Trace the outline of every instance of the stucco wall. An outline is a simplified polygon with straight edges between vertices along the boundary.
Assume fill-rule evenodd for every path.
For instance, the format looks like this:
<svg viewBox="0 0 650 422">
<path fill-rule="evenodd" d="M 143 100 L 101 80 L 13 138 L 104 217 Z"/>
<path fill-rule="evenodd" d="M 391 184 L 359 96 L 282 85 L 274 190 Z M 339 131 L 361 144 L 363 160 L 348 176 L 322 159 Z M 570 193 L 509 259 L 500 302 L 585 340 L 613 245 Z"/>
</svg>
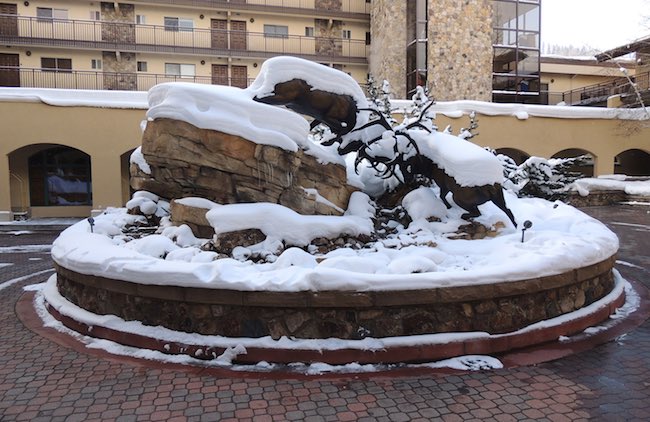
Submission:
<svg viewBox="0 0 650 422">
<path fill-rule="evenodd" d="M 93 107 L 57 107 L 40 103 L 0 101 L 0 123 L 3 128 L 2 140 L 0 147 L 0 211 L 8 211 L 12 207 L 19 208 L 29 203 L 28 192 L 19 180 L 28 181 L 26 159 L 38 150 L 32 145 L 45 144 L 56 144 L 76 148 L 90 155 L 91 161 L 93 200 L 92 208 L 103 208 L 123 205 L 120 156 L 124 153 L 140 145 L 141 139 L 140 123 L 145 117 L 145 110 L 112 109 Z M 34 216 L 87 216 L 90 207 L 40 207 L 32 210 Z M 16 175 L 10 177 L 10 170 Z"/>
<path fill-rule="evenodd" d="M 60 107 L 47 105 L 39 102 L 20 102 L 5 100 L 0 102 L 0 124 L 3 128 L 0 151 L 0 213 L 29 204 L 25 189 L 16 177 L 10 176 L 10 171 L 24 180 L 28 181 L 26 159 L 37 150 L 31 145 L 48 144 L 58 144 L 76 148 L 90 155 L 92 168 L 93 200 L 92 208 L 97 209 L 123 205 L 125 184 L 122 177 L 120 157 L 141 144 L 140 122 L 145 118 L 145 110 L 89 107 Z M 595 156 L 595 175 L 614 173 L 614 157 L 625 150 L 640 149 L 650 153 L 650 123 L 624 120 L 551 118 L 529 116 L 525 121 L 512 116 L 489 116 L 478 114 L 479 135 L 473 139 L 478 145 L 494 148 L 514 148 L 530 155 L 549 157 L 561 151 L 571 148 L 583 149 Z M 86 216 L 90 207 L 40 207 L 32 209 L 33 215 L 67 216 Z M 467 115 L 457 119 L 450 119 L 439 113 L 436 122 L 441 129 L 451 124 L 455 134 L 462 127 L 468 127 Z"/>
</svg>

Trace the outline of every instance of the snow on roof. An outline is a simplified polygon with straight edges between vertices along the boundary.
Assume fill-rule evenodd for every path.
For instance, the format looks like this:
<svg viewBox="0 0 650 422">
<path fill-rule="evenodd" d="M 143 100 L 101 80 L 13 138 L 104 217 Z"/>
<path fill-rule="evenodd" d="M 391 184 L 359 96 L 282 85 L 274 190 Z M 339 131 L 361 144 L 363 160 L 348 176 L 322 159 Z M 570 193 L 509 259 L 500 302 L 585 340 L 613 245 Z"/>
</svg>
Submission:
<svg viewBox="0 0 650 422">
<path fill-rule="evenodd" d="M 461 101 L 436 102 L 432 107 L 432 111 L 454 118 L 458 118 L 473 111 L 486 115 L 493 116 L 502 115 L 523 118 L 528 115 L 532 116 L 565 119 L 609 119 L 632 120 L 646 120 L 650 109 L 625 109 L 615 108 L 543 105 L 507 104 L 477 101 L 461 100 Z M 147 93 L 134 91 L 80 90 L 33 88 L 18 88 L 0 87 L 0 102 L 39 102 L 56 106 L 77 106 L 128 109 L 148 109 Z M 402 110 L 412 106 L 412 100 L 392 100 L 393 105 Z M 318 65 L 327 71 L 327 66 Z"/>
<path fill-rule="evenodd" d="M 542 60 L 543 58 L 562 59 L 566 60 L 589 61 L 596 61 L 596 57 L 593 55 L 577 55 L 573 56 L 569 55 L 553 54 L 542 54 L 541 56 Z"/>
<path fill-rule="evenodd" d="M 475 186 L 490 185 L 503 182 L 503 166 L 495 155 L 483 148 L 459 137 L 440 132 L 429 133 L 419 130 L 409 132 L 417 143 L 421 154 L 429 158 L 448 174 L 454 178 L 460 186 Z"/>
<path fill-rule="evenodd" d="M 647 120 L 650 112 L 650 106 L 645 109 L 639 108 L 632 109 L 622 108 L 587 107 L 579 106 L 537 105 L 482 102 L 483 101 L 462 100 L 454 101 L 437 102 L 431 107 L 431 111 L 452 118 L 459 118 L 472 112 L 490 116 L 512 116 L 524 121 L 529 116 L 565 119 L 609 119 L 632 120 Z M 412 107 L 412 101 L 404 100 L 393 100 L 392 104 L 402 111 Z"/>
<path fill-rule="evenodd" d="M 313 255 L 295 247 L 287 249 L 274 262 L 255 264 L 249 261 L 226 258 L 212 261 L 198 248 L 187 247 L 183 254 L 174 251 L 173 256 L 188 258 L 184 260 L 162 259 L 153 255 L 174 247 L 159 235 L 135 248 L 126 248 L 123 237 L 110 235 L 120 232 L 120 227 L 138 217 L 127 215 L 124 210 L 112 210 L 95 218 L 94 234 L 85 220 L 64 231 L 53 244 L 52 257 L 58 264 L 77 272 L 148 284 L 187 286 L 254 291 L 314 291 L 333 290 L 356 291 L 406 290 L 432 288 L 441 286 L 482 284 L 558 274 L 579 267 L 597 263 L 615 254 L 618 249 L 618 239 L 606 226 L 572 207 L 559 202 L 553 203 L 539 199 L 520 199 L 506 192 L 506 203 L 519 221 L 531 220 L 534 226 L 526 232 L 526 242 L 521 244 L 521 233 L 511 227 L 501 230 L 497 237 L 478 240 L 450 240 L 445 234 L 456 229 L 462 222 L 458 216 L 464 211 L 453 207 L 439 223 L 420 219 L 407 228 L 398 227 L 395 235 L 362 249 L 343 247 L 323 255 Z M 504 219 L 503 213 L 491 203 L 479 206 L 483 215 L 476 220 L 490 227 Z M 308 224 L 291 225 L 292 236 L 307 236 Z M 354 215 L 363 214 L 360 204 L 353 204 Z M 263 215 L 267 210 L 260 205 L 258 214 Z M 251 219 L 248 212 L 241 219 Z"/>
<path fill-rule="evenodd" d="M 355 100 L 358 108 L 368 108 L 367 99 L 356 81 L 346 73 L 315 62 L 294 57 L 278 56 L 267 60 L 263 63 L 259 75 L 247 90 L 259 98 L 272 95 L 276 84 L 290 81 L 294 79 L 301 79 L 308 83 L 313 89 L 350 96 Z"/>
<path fill-rule="evenodd" d="M 41 88 L 22 88 L 0 87 L 0 101 L 31 102 L 41 102 L 49 105 L 58 106 L 78 106 L 107 108 L 130 109 L 148 109 L 147 92 L 129 91 L 89 90 L 55 89 Z"/>
</svg>

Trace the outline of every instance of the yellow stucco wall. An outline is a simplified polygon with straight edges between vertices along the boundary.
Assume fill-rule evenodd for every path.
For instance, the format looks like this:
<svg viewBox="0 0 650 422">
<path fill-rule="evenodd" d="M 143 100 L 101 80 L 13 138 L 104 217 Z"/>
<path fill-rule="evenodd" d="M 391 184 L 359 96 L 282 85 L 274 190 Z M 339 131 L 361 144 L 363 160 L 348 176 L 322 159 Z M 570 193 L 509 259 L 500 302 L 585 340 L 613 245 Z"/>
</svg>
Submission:
<svg viewBox="0 0 650 422">
<path fill-rule="evenodd" d="M 145 110 L 112 109 L 93 107 L 63 107 L 51 106 L 41 103 L 17 102 L 0 102 L 0 124 L 3 128 L 0 145 L 0 212 L 30 204 L 25 184 L 28 179 L 26 162 L 28 157 L 39 150 L 28 146 L 43 144 L 56 144 L 76 148 L 90 155 L 92 176 L 93 208 L 100 209 L 109 206 L 123 206 L 120 155 L 139 146 L 141 136 L 140 123 L 145 117 Z M 90 207 L 40 207 L 31 211 L 34 216 L 44 215 L 55 216 L 65 215 L 78 216 L 88 215 Z M 12 165 L 11 171 L 14 175 L 10 177 L 10 160 Z"/>
<path fill-rule="evenodd" d="M 43 144 L 56 144 L 76 148 L 90 155 L 92 170 L 93 207 L 35 207 L 31 209 L 32 216 L 87 216 L 91 209 L 101 209 L 111 206 L 122 206 L 126 200 L 127 187 L 123 175 L 125 154 L 140 145 L 141 137 L 140 123 L 145 118 L 145 110 L 90 107 L 58 107 L 36 102 L 19 102 L 6 99 L 0 102 L 0 126 L 4 128 L 0 136 L 0 213 L 29 207 L 27 163 L 28 157 L 43 148 Z M 477 144 L 497 149 L 513 148 L 533 156 L 550 157 L 565 149 L 576 148 L 588 151 L 595 157 L 595 175 L 614 173 L 614 157 L 625 150 L 640 149 L 650 153 L 650 122 L 598 119 L 579 119 L 531 117 L 523 121 L 511 116 L 488 116 L 479 114 L 479 136 L 473 139 Z M 452 120 L 439 113 L 435 123 L 442 129 L 451 123 L 455 134 L 462 127 L 467 127 L 469 120 L 467 116 Z"/>
</svg>

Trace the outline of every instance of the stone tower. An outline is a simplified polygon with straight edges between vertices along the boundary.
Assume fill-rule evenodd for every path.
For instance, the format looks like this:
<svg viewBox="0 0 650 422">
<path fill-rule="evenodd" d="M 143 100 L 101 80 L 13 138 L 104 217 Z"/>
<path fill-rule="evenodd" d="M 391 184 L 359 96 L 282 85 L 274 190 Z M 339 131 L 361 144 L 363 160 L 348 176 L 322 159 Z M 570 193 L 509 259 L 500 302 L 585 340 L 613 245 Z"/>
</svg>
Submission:
<svg viewBox="0 0 650 422">
<path fill-rule="evenodd" d="M 409 0 L 405 1 L 383 0 L 372 0 L 371 29 L 372 44 L 370 70 L 376 80 L 387 79 L 391 84 L 395 98 L 409 98 L 416 84 L 426 84 L 433 98 L 439 101 L 468 99 L 473 100 L 492 101 L 492 0 Z"/>
</svg>

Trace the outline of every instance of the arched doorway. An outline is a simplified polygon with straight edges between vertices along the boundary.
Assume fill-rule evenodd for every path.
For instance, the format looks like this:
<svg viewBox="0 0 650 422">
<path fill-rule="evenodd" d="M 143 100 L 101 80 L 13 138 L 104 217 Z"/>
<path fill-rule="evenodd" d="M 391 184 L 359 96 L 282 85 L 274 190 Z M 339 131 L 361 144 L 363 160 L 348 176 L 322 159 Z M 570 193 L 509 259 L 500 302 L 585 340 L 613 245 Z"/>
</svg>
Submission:
<svg viewBox="0 0 650 422">
<path fill-rule="evenodd" d="M 70 206 L 92 205 L 92 194 L 91 163 L 89 155 L 77 149 L 60 145 L 30 146 L 38 151 L 28 153 L 27 161 L 27 175 L 30 207 Z"/>
<path fill-rule="evenodd" d="M 650 155 L 648 152 L 638 149 L 631 149 L 622 152 L 615 157 L 615 168 L 614 172 L 617 174 L 624 174 L 630 176 L 650 176 Z"/>
<path fill-rule="evenodd" d="M 595 155 L 586 150 L 581 149 L 577 148 L 572 148 L 560 151 L 555 154 L 553 154 L 551 158 L 574 158 L 582 156 L 586 158 L 584 163 L 579 165 L 575 165 L 567 169 L 572 172 L 577 172 L 581 173 L 586 177 L 593 177 L 596 157 Z"/>
<path fill-rule="evenodd" d="M 502 154 L 507 156 L 513 159 L 517 165 L 520 165 L 530 157 L 530 155 L 523 151 L 515 148 L 500 148 L 496 150 L 497 154 Z"/>
</svg>

